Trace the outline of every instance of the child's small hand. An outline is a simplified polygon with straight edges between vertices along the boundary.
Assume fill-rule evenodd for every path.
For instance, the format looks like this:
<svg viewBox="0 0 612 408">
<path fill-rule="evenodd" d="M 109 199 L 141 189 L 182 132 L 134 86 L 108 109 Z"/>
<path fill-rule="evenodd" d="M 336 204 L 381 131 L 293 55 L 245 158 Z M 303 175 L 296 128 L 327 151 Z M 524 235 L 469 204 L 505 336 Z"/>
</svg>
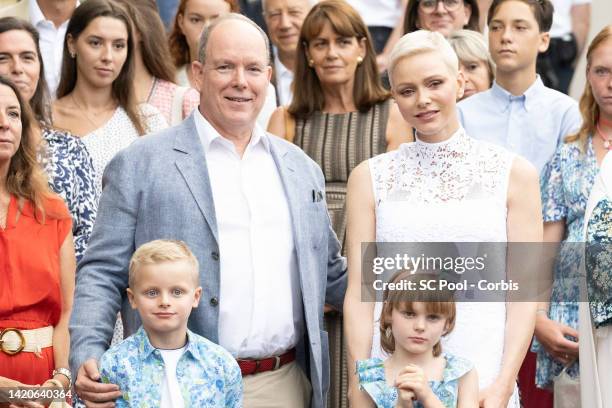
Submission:
<svg viewBox="0 0 612 408">
<path fill-rule="evenodd" d="M 416 399 L 415 393 L 408 389 L 398 388 L 398 397 L 397 402 L 395 408 L 413 408 L 413 400 Z"/>
<path fill-rule="evenodd" d="M 428 381 L 422 368 L 415 365 L 409 364 L 400 371 L 395 381 L 395 385 L 398 389 L 398 397 L 401 397 L 402 392 L 405 391 L 412 394 L 412 399 L 417 399 L 423 403 L 424 405 L 433 398 L 436 398 L 429 386 Z"/>
</svg>

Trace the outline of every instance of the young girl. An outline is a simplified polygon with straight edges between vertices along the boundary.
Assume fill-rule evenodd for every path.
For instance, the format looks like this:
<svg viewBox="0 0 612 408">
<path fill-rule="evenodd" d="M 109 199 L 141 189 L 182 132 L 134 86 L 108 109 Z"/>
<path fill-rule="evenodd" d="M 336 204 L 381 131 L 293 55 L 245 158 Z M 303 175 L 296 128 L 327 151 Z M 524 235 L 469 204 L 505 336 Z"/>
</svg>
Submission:
<svg viewBox="0 0 612 408">
<path fill-rule="evenodd" d="M 431 408 L 478 407 L 478 381 L 476 371 L 468 360 L 446 353 L 442 353 L 441 344 L 441 337 L 451 332 L 455 323 L 456 309 L 451 292 L 417 293 L 406 291 L 387 291 L 380 320 L 381 348 L 391 356 L 384 360 L 378 357 L 357 361 L 357 374 L 360 386 L 379 408 Z M 407 271 L 401 271 L 392 278 L 390 282 L 415 281 L 418 287 L 420 280 L 433 279 L 433 275 L 412 274 Z"/>
</svg>

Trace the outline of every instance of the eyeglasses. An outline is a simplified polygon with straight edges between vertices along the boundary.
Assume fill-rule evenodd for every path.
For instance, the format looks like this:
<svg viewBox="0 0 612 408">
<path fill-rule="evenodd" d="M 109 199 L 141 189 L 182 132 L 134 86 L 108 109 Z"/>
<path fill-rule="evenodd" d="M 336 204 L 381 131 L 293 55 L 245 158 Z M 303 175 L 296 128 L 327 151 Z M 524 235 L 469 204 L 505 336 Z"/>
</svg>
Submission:
<svg viewBox="0 0 612 408">
<path fill-rule="evenodd" d="M 419 3 L 419 8 L 424 12 L 428 14 L 433 12 L 437 9 L 439 1 L 443 3 L 445 9 L 450 12 L 455 11 L 459 8 L 463 1 L 464 0 L 420 0 Z"/>
</svg>

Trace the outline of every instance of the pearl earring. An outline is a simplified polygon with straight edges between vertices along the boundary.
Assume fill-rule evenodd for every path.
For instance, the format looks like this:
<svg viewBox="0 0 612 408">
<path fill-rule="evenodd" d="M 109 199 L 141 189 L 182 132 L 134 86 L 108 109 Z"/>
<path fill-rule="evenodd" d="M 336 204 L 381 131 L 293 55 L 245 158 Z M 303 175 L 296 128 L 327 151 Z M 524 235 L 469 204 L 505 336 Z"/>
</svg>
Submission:
<svg viewBox="0 0 612 408">
<path fill-rule="evenodd" d="M 358 56 L 356 60 L 357 61 L 357 65 L 360 65 L 363 61 L 363 57 L 359 56 Z"/>
<path fill-rule="evenodd" d="M 314 61 L 313 59 L 309 59 L 308 61 L 308 65 L 311 67 L 315 66 L 314 65 Z"/>
</svg>

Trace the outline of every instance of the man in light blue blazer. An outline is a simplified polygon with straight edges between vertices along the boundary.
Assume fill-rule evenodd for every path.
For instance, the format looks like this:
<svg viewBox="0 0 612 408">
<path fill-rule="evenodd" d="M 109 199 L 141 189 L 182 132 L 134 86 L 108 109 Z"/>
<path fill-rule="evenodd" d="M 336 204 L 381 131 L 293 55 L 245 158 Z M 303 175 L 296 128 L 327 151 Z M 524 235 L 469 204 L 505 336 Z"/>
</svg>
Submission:
<svg viewBox="0 0 612 408">
<path fill-rule="evenodd" d="M 141 320 L 129 307 L 126 297 L 129 258 L 138 246 L 151 240 L 163 238 L 184 240 L 199 259 L 202 299 L 189 318 L 189 329 L 227 348 L 238 360 L 243 374 L 245 407 L 324 407 L 329 383 L 329 364 L 327 334 L 323 329 L 323 308 L 325 303 L 340 309 L 346 288 L 346 261 L 341 255 L 339 243 L 331 227 L 324 198 L 324 179 L 320 168 L 297 147 L 264 131 L 255 124 L 270 78 L 267 36 L 252 22 L 236 13 L 218 19 L 202 33 L 199 61 L 193 63 L 194 75 L 201 94 L 200 108 L 178 126 L 145 137 L 117 154 L 104 171 L 104 188 L 94 229 L 87 252 L 79 266 L 71 325 L 71 366 L 76 376 L 76 391 L 86 403 L 107 405 L 120 394 L 115 385 L 98 383 L 97 360 L 109 346 L 117 312 L 121 309 L 126 335 L 134 334 Z"/>
</svg>

